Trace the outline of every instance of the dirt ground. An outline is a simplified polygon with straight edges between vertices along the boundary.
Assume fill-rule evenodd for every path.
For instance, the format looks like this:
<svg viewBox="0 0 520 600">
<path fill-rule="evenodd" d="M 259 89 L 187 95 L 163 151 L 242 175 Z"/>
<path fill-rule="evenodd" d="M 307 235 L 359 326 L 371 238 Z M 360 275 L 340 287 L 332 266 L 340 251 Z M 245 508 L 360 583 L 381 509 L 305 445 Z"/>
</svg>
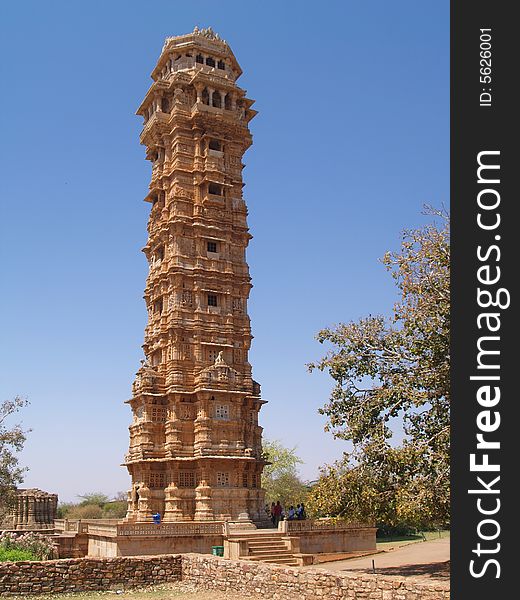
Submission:
<svg viewBox="0 0 520 600">
<path fill-rule="evenodd" d="M 46 600 L 55 598 L 61 600 L 247 600 L 266 600 L 262 597 L 248 594 L 247 596 L 239 593 L 211 591 L 203 591 L 197 590 L 191 585 L 180 583 L 174 583 L 161 586 L 155 586 L 151 588 L 127 591 L 117 590 L 118 591 L 96 592 L 66 593 L 31 596 L 22 596 L 10 597 L 10 600 Z"/>
<path fill-rule="evenodd" d="M 450 538 L 443 538 L 430 541 L 413 543 L 393 550 L 382 552 L 364 557 L 338 561 L 311 566 L 304 568 L 309 569 L 317 567 L 331 571 L 348 572 L 373 573 L 372 561 L 374 561 L 375 573 L 381 575 L 393 575 L 406 576 L 424 579 L 440 579 L 445 580 L 449 578 L 450 570 Z"/>
</svg>

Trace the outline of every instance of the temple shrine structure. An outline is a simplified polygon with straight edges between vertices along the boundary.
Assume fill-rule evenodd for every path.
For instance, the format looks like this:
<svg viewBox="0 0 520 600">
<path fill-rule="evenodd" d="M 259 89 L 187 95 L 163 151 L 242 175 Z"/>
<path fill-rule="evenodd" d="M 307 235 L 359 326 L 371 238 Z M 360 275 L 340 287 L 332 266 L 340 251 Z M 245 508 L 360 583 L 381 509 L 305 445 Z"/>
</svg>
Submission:
<svg viewBox="0 0 520 600">
<path fill-rule="evenodd" d="M 18 489 L 13 507 L 7 519 L 9 528 L 16 530 L 46 530 L 53 529 L 57 512 L 58 496 L 35 488 L 29 489 Z"/>
</svg>

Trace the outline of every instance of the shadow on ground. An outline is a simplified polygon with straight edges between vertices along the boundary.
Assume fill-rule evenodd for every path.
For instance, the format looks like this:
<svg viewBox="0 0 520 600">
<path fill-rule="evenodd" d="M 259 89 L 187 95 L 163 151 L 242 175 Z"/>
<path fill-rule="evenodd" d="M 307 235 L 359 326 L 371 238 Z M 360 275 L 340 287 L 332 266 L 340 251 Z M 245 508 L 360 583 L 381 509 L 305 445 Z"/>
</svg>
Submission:
<svg viewBox="0 0 520 600">
<path fill-rule="evenodd" d="M 450 573 L 450 561 L 443 561 L 445 562 L 440 562 L 424 564 L 413 564 L 396 567 L 382 567 L 378 568 L 376 562 L 376 574 L 384 575 L 407 576 L 415 576 L 428 577 L 438 579 L 449 579 Z M 360 572 L 372 574 L 373 573 L 372 569 L 361 568 L 359 569 L 348 569 L 349 572 Z"/>
</svg>

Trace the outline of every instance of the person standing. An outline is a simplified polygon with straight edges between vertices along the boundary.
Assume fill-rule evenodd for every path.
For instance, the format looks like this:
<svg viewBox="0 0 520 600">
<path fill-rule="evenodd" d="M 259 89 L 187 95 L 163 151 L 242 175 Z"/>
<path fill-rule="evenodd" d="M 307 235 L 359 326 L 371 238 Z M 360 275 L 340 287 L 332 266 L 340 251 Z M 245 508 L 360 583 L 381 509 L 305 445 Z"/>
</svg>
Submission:
<svg viewBox="0 0 520 600">
<path fill-rule="evenodd" d="M 283 510 L 280 501 L 278 500 L 275 506 L 275 527 L 278 527 L 278 525 L 282 517 L 282 514 Z"/>
<path fill-rule="evenodd" d="M 270 510 L 271 518 L 272 525 L 276 527 L 277 526 L 276 519 L 276 506 L 275 502 L 272 502 Z"/>
</svg>

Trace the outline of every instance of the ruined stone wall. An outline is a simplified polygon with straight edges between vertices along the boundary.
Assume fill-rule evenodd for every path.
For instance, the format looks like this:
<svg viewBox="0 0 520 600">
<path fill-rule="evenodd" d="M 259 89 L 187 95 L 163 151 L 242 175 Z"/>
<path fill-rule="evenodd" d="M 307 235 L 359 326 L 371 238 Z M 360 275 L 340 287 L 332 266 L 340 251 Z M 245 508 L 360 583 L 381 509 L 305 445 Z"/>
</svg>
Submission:
<svg viewBox="0 0 520 600">
<path fill-rule="evenodd" d="M 93 559 L 83 558 L 46 561 L 0 562 L 0 596 L 25 595 L 47 593 L 125 589 L 176 581 L 181 579 L 181 559 L 179 555 L 163 555 L 165 556 Z"/>
<path fill-rule="evenodd" d="M 449 583 L 440 582 L 436 583 L 422 582 L 401 577 L 337 573 L 320 569 L 303 570 L 297 567 L 287 567 L 256 563 L 249 561 L 229 560 L 203 555 L 188 554 L 182 556 L 182 580 L 193 583 L 201 589 L 210 590 L 227 590 L 249 594 L 257 594 L 269 599 L 284 600 L 314 600 L 318 597 L 337 600 L 341 599 L 356 600 L 450 600 Z"/>
<path fill-rule="evenodd" d="M 449 584 L 444 582 L 424 582 L 409 578 L 329 572 L 324 569 L 308 570 L 243 561 L 222 559 L 217 557 L 192 554 L 146 557 L 127 557 L 103 559 L 70 559 L 40 562 L 0 563 L 0 597 L 18 594 L 27 595 L 45 592 L 124 589 L 182 580 L 194 584 L 202 590 L 212 590 L 242 592 L 246 596 L 260 594 L 264 597 L 279 600 L 313 600 L 317 597 L 338 600 L 449 600 Z"/>
</svg>

